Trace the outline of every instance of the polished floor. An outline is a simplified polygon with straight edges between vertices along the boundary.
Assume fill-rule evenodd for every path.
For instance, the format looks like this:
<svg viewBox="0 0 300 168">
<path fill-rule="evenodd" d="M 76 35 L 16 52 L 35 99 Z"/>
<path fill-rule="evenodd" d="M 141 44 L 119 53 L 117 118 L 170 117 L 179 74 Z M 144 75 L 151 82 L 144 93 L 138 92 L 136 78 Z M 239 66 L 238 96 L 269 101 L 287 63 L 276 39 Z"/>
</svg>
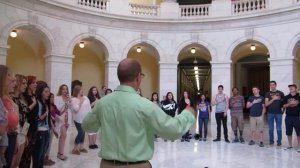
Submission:
<svg viewBox="0 0 300 168">
<path fill-rule="evenodd" d="M 212 142 L 212 139 L 215 138 L 216 125 L 213 122 L 209 124 L 209 130 L 208 141 L 204 142 L 193 139 L 189 142 L 180 142 L 180 140 L 164 142 L 160 137 L 156 143 L 155 141 L 155 152 L 152 160 L 151 161 L 153 168 L 202 168 L 206 167 L 213 168 L 300 168 L 300 154 L 296 150 L 296 137 L 293 138 L 294 142 L 294 149 L 290 150 L 283 149 L 287 146 L 286 137 L 283 130 L 283 143 L 281 147 L 273 146 L 269 146 L 267 132 L 268 128 L 266 124 L 265 128 L 264 141 L 266 147 L 259 147 L 258 145 L 250 146 L 246 142 L 245 144 L 237 143 L 227 143 L 223 140 L 220 142 Z M 86 154 L 82 154 L 79 156 L 71 154 L 74 138 L 77 132 L 75 128 L 71 127 L 68 132 L 68 136 L 66 148 L 66 155 L 69 157 L 67 161 L 61 161 L 56 158 L 57 144 L 57 140 L 54 139 L 50 157 L 57 163 L 50 167 L 57 168 L 95 168 L 99 167 L 101 160 L 98 156 L 98 150 L 91 150 Z M 249 124 L 245 124 L 245 139 L 249 141 Z M 232 141 L 232 132 L 228 131 L 230 136 Z M 229 123 L 228 125 L 229 130 L 231 130 Z"/>
</svg>

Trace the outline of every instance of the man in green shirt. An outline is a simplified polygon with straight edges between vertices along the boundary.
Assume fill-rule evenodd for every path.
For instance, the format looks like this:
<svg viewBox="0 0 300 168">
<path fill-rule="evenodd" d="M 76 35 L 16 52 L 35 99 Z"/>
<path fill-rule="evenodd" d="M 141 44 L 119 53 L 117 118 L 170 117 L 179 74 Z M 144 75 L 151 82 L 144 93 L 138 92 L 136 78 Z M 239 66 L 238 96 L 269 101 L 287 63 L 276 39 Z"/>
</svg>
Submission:
<svg viewBox="0 0 300 168">
<path fill-rule="evenodd" d="M 97 132 L 100 128 L 101 136 L 101 150 L 99 155 L 102 159 L 100 168 L 121 167 L 130 165 L 130 167 L 145 168 L 152 167 L 148 160 L 152 158 L 154 150 L 154 134 L 157 133 L 162 137 L 167 139 L 174 140 L 182 136 L 195 122 L 195 111 L 192 107 L 188 107 L 179 115 L 173 118 L 165 114 L 165 112 L 152 102 L 138 95 L 137 91 L 140 86 L 141 81 L 144 75 L 141 71 L 141 66 L 136 60 L 130 59 L 124 59 L 119 63 L 117 72 L 120 84 L 113 93 L 102 98 L 94 107 L 91 113 L 86 116 L 82 123 L 83 129 L 87 132 Z"/>
</svg>

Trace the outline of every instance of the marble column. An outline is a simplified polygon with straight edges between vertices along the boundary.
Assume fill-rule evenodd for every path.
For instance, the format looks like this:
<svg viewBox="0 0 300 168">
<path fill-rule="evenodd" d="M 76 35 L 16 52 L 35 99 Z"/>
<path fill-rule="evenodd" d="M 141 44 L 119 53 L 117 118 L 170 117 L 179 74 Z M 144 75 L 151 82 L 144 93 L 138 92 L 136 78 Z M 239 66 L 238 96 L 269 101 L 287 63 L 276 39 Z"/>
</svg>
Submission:
<svg viewBox="0 0 300 168">
<path fill-rule="evenodd" d="M 119 62 L 120 61 L 113 60 L 109 60 L 105 62 L 105 85 L 107 85 L 107 87 L 112 89 L 113 90 L 120 84 L 118 78 L 117 73 L 117 69 Z"/>
<path fill-rule="evenodd" d="M 0 43 L 0 64 L 2 65 L 6 65 L 7 55 L 7 51 L 9 48 L 10 47 L 6 44 L 2 43 Z"/>
<path fill-rule="evenodd" d="M 218 93 L 218 85 L 223 85 L 224 87 L 224 93 L 228 95 L 229 97 L 231 94 L 231 85 L 232 77 L 231 62 L 211 62 L 211 66 L 212 82 L 212 97 Z"/>
<path fill-rule="evenodd" d="M 218 85 L 223 85 L 224 87 L 224 92 L 229 98 L 231 94 L 231 85 L 232 77 L 231 62 L 218 62 L 212 61 L 211 64 L 211 68 L 212 88 L 212 92 L 211 100 L 218 92 Z M 215 110 L 216 105 L 212 107 L 211 124 L 211 129 L 216 129 Z M 230 117 L 228 117 L 227 124 L 228 129 L 228 133 L 229 133 L 231 129 L 230 125 L 231 121 Z M 214 138 L 216 137 L 216 132 L 215 130 L 215 135 L 211 136 Z M 223 126 L 221 136 L 223 137 Z M 228 116 L 230 116 L 230 111 L 228 111 Z"/>
<path fill-rule="evenodd" d="M 45 55 L 45 68 L 46 68 L 45 72 L 46 72 L 45 76 L 45 80 L 48 84 L 50 86 L 51 90 L 54 94 L 56 94 L 58 90 L 60 85 L 64 84 L 68 85 L 69 89 L 69 91 L 71 91 L 72 71 L 72 64 L 74 56 L 65 55 L 55 54 Z"/>
<path fill-rule="evenodd" d="M 285 94 L 289 93 L 288 86 L 289 84 L 296 83 L 297 77 L 295 71 L 296 73 L 296 59 L 293 57 L 289 57 L 287 58 L 279 58 L 273 59 L 271 58 L 269 59 L 270 63 L 270 80 L 273 80 L 277 82 L 277 89 L 283 91 Z"/>
<path fill-rule="evenodd" d="M 164 95 L 168 94 L 166 93 L 168 92 L 172 92 L 175 100 L 176 100 L 177 96 L 177 67 L 178 63 L 176 62 L 159 62 L 159 84 L 160 82 L 159 88 L 160 100 L 162 100 Z"/>
</svg>

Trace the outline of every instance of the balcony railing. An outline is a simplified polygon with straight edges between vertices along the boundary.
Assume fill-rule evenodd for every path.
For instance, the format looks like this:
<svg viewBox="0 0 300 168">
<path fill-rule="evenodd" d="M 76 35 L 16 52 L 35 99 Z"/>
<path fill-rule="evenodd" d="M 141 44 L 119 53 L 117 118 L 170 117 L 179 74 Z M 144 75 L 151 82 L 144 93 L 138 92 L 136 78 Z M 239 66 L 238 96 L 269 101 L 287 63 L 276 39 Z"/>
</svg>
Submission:
<svg viewBox="0 0 300 168">
<path fill-rule="evenodd" d="M 78 4 L 82 6 L 85 6 L 98 9 L 106 11 L 108 8 L 108 6 L 109 0 L 78 0 Z"/>
<path fill-rule="evenodd" d="M 251 12 L 256 11 L 263 10 L 267 8 L 267 5 L 266 0 L 243 0 L 239 1 L 236 1 L 232 2 L 232 13 L 235 14 L 239 14 Z"/>
<path fill-rule="evenodd" d="M 159 6 L 157 5 L 146 5 L 138 4 L 130 3 L 131 12 L 133 15 L 150 16 L 158 16 L 158 12 Z"/>
<path fill-rule="evenodd" d="M 181 5 L 180 8 L 180 16 L 183 17 L 196 17 L 209 16 L 210 14 L 210 6 L 212 5 L 208 4 L 210 5 Z"/>
</svg>

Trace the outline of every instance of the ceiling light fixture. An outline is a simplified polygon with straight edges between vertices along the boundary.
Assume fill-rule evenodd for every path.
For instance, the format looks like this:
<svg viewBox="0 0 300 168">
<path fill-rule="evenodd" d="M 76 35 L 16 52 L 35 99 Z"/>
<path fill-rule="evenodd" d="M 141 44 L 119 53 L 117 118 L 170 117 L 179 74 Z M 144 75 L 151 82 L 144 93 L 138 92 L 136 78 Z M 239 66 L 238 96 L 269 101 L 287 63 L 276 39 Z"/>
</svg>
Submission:
<svg viewBox="0 0 300 168">
<path fill-rule="evenodd" d="M 198 70 L 198 67 L 196 66 L 194 66 L 194 70 Z"/>
<path fill-rule="evenodd" d="M 252 44 L 250 48 L 251 52 L 252 51 L 256 50 L 256 48 L 255 44 Z"/>
<path fill-rule="evenodd" d="M 196 51 L 196 49 L 195 48 L 191 48 L 191 52 L 193 55 Z"/>
<path fill-rule="evenodd" d="M 136 51 L 139 53 L 142 51 L 141 47 L 137 47 Z"/>
<path fill-rule="evenodd" d="M 16 30 L 12 30 L 10 34 L 10 36 L 14 38 L 17 37 L 17 31 Z"/>
<path fill-rule="evenodd" d="M 80 48 L 84 48 L 85 46 L 84 42 L 80 42 L 79 45 Z"/>
</svg>

